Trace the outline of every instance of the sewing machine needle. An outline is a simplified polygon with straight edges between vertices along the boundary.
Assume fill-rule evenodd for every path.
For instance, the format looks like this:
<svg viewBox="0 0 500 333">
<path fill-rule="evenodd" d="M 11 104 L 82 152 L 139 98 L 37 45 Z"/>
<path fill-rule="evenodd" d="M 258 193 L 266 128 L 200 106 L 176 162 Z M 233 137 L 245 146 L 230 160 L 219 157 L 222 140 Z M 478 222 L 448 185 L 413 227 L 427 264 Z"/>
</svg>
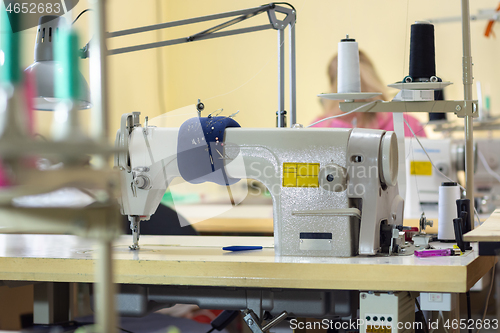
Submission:
<svg viewBox="0 0 500 333">
<path fill-rule="evenodd" d="M 226 186 L 226 188 L 227 188 L 231 203 L 234 208 L 235 204 L 234 198 L 232 194 L 232 192 L 230 186 Z"/>
</svg>

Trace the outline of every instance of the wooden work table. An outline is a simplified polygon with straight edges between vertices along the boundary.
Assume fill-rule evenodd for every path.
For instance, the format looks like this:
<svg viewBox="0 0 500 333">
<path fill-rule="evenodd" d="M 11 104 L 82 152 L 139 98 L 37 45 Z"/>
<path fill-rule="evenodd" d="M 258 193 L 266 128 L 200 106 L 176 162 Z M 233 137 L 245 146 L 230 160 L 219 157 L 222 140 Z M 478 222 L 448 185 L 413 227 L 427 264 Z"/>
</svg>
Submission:
<svg viewBox="0 0 500 333">
<path fill-rule="evenodd" d="M 478 227 L 464 235 L 464 241 L 493 242 L 500 242 L 500 209 L 496 209 L 486 221 L 485 221 Z"/>
<path fill-rule="evenodd" d="M 127 248 L 131 241 L 131 236 L 122 236 L 114 245 L 115 282 L 129 284 L 183 285 L 229 287 L 369 290 L 392 291 L 465 292 L 491 268 L 495 259 L 491 257 L 478 257 L 475 251 L 459 257 L 418 258 L 413 256 L 333 258 L 275 257 L 272 237 L 220 237 L 198 236 L 143 236 L 140 240 L 141 250 L 132 252 Z M 0 236 L 0 280 L 11 281 L 94 282 L 95 252 L 91 241 L 68 235 L 4 235 Z M 223 245 L 263 245 L 263 250 L 230 253 L 222 250 Z"/>
</svg>

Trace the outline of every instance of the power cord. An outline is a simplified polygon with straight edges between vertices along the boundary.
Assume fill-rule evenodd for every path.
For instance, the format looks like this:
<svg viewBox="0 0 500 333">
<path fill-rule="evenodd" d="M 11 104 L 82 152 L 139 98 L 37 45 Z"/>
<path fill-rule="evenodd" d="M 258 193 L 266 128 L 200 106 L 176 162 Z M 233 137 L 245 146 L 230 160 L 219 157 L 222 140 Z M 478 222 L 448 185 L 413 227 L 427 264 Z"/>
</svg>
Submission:
<svg viewBox="0 0 500 333">
<path fill-rule="evenodd" d="M 291 4 L 287 2 L 273 2 L 273 4 L 277 4 L 277 5 L 281 4 L 282 5 L 286 5 L 293 9 L 295 12 L 295 17 L 297 17 L 297 12 L 294 6 Z"/>
<path fill-rule="evenodd" d="M 470 291 L 467 291 L 466 294 L 467 305 L 467 309 L 468 323 L 471 321 L 472 317 L 471 310 L 471 306 Z M 472 328 L 469 328 L 468 331 L 468 333 L 472 333 Z"/>
<path fill-rule="evenodd" d="M 80 50 L 80 58 L 85 59 L 89 57 L 89 49 L 90 41 L 81 49 Z M 89 11 L 93 11 L 92 9 L 88 8 L 79 13 L 77 17 L 74 20 L 71 25 L 74 25 L 81 16 L 85 13 Z"/>
<path fill-rule="evenodd" d="M 86 9 L 79 13 L 79 14 L 74 20 L 72 23 L 73 26 L 77 20 L 85 13 L 89 11 L 93 11 L 93 10 L 89 8 L 87 9 Z"/>
<path fill-rule="evenodd" d="M 425 317 L 422 310 L 421 309 L 419 302 L 417 298 L 415 298 L 415 302 L 418 310 L 415 315 L 415 322 L 419 322 L 422 323 L 422 328 L 423 333 L 429 333 L 428 327 L 426 322 Z"/>
<path fill-rule="evenodd" d="M 441 319 L 443 324 L 443 328 L 445 332 L 445 333 L 449 333 L 447 328 L 445 326 L 445 321 L 443 313 L 443 311 L 439 311 L 439 316 Z"/>
<path fill-rule="evenodd" d="M 212 328 L 206 333 L 210 333 L 213 332 L 216 328 L 218 331 L 222 331 L 225 328 L 237 317 L 240 312 L 235 310 L 225 310 L 219 314 L 211 323 Z"/>
</svg>

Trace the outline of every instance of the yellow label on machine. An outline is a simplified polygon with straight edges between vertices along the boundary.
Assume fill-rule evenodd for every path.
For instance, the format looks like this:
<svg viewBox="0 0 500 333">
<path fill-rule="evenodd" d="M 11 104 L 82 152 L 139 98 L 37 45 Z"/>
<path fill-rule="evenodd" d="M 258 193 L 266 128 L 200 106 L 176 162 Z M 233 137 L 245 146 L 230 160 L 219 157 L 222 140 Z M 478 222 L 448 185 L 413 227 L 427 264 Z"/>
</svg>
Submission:
<svg viewBox="0 0 500 333">
<path fill-rule="evenodd" d="M 319 187 L 319 181 L 318 177 L 320 165 L 319 163 L 283 163 L 283 187 Z"/>
<path fill-rule="evenodd" d="M 410 164 L 410 173 L 411 175 L 430 176 L 432 175 L 432 165 L 430 161 L 411 161 Z"/>
<path fill-rule="evenodd" d="M 376 324 L 378 325 L 367 325 L 366 329 L 366 333 L 392 333 L 392 328 L 391 326 L 387 326 L 380 324 Z"/>
</svg>

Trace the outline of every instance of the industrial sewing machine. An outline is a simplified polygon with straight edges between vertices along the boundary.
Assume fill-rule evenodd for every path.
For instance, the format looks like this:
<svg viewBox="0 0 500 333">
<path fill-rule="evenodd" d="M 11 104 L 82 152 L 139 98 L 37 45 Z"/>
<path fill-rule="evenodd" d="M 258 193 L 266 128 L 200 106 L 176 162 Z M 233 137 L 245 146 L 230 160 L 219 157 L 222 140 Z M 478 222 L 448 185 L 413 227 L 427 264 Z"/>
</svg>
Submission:
<svg viewBox="0 0 500 333">
<path fill-rule="evenodd" d="M 419 139 L 428 154 L 441 174 L 434 169 L 426 154 L 416 140 L 412 138 L 405 138 L 406 158 L 406 177 L 407 181 L 406 196 L 405 218 L 419 218 L 424 210 L 427 217 L 437 217 L 438 211 L 439 185 L 443 182 L 449 181 L 446 177 L 451 179 L 457 181 L 457 172 L 464 170 L 465 159 L 464 158 L 464 147 L 463 143 L 454 142 L 450 139 L 427 139 L 423 138 Z"/>
<path fill-rule="evenodd" d="M 121 170 L 122 195 L 121 200 L 122 214 L 129 216 L 133 233 L 133 249 L 138 249 L 141 220 L 148 220 L 156 210 L 167 188 L 174 178 L 181 177 L 192 183 L 212 181 L 222 185 L 228 185 L 241 178 L 251 178 L 261 182 L 270 190 L 273 200 L 275 251 L 277 255 L 318 256 L 353 256 L 358 254 L 373 255 L 381 251 L 392 253 L 394 229 L 403 223 L 403 199 L 399 196 L 397 187 L 398 159 L 397 141 L 394 133 L 380 130 L 358 129 L 307 129 L 303 128 L 253 129 L 240 128 L 232 118 L 230 127 L 219 126 L 227 117 L 191 118 L 179 128 L 141 127 L 138 112 L 123 115 L 116 143 L 128 151 L 117 156 L 115 163 Z"/>
<path fill-rule="evenodd" d="M 448 181 L 444 176 L 435 171 L 419 144 L 414 139 L 406 139 L 406 149 L 407 153 L 406 166 L 407 183 L 405 213 L 405 218 L 419 218 L 424 210 L 427 217 L 435 218 L 439 214 L 437 209 L 439 185 L 443 182 Z M 500 205 L 500 189 L 500 163 L 498 157 L 500 153 L 500 142 L 496 139 L 477 139 L 474 148 L 474 158 L 475 196 L 479 213 L 490 213 Z M 465 159 L 463 143 L 449 139 L 419 139 L 438 169 L 445 175 L 453 180 L 458 181 L 457 173 L 464 170 Z"/>
</svg>

